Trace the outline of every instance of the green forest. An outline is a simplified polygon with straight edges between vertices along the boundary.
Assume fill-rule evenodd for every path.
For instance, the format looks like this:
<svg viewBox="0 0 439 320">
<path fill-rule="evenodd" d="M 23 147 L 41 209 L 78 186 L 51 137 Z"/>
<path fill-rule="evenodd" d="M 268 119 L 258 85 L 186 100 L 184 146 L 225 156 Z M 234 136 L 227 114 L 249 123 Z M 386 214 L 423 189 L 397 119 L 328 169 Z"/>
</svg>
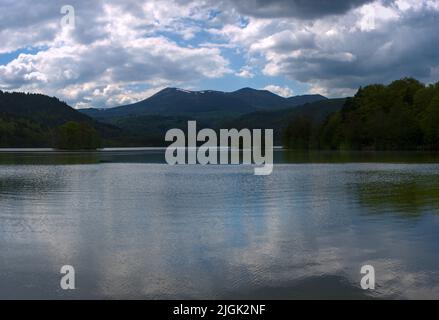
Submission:
<svg viewBox="0 0 439 320">
<path fill-rule="evenodd" d="M 39 124 L 28 119 L 22 118 L 18 118 L 5 114 L 0 114 L 0 147 L 4 148 L 7 147 L 22 147 L 45 146 L 49 146 L 50 134 Z"/>
<path fill-rule="evenodd" d="M 293 107 L 248 113 L 232 119 L 227 114 L 217 125 L 223 128 L 266 128 L 273 129 L 275 133 L 275 143 L 291 149 L 360 150 L 439 150 L 439 83 L 426 85 L 413 78 L 406 78 L 392 82 L 388 85 L 375 84 L 360 88 L 353 98 L 327 99 Z M 164 132 L 171 128 L 184 126 L 187 120 L 192 120 L 192 116 L 178 117 L 151 115 L 124 118 L 112 123 L 103 123 L 77 111 L 55 97 L 50 97 L 39 94 L 10 93 L 0 91 L 0 148 L 43 147 L 72 150 L 83 149 L 93 149 L 112 146 L 164 146 Z"/>
<path fill-rule="evenodd" d="M 413 78 L 405 78 L 393 82 L 389 85 L 375 84 L 360 88 L 354 97 L 347 99 L 341 110 L 331 114 L 324 122 L 317 125 L 307 117 L 301 116 L 291 120 L 283 135 L 284 146 L 293 149 L 372 150 L 439 150 L 439 83 L 426 85 Z"/>
<path fill-rule="evenodd" d="M 17 147 L 17 148 L 30 147 L 50 147 L 62 150 L 94 150 L 102 147 L 102 140 L 100 134 L 90 124 L 83 122 L 77 122 L 71 121 L 52 129 L 44 128 L 40 125 L 27 119 L 13 118 L 4 115 L 0 117 L 0 148 Z"/>
<path fill-rule="evenodd" d="M 99 123 L 93 119 L 80 113 L 55 97 L 50 97 L 39 94 L 32 94 L 13 92 L 12 93 L 0 91 L 0 148 L 52 147 L 52 148 L 72 150 L 81 149 L 95 149 L 101 147 L 102 141 L 101 136 L 108 139 L 118 135 L 121 130 L 113 126 Z"/>
<path fill-rule="evenodd" d="M 58 127 L 54 130 L 53 137 L 53 144 L 54 148 L 58 149 L 67 150 L 94 150 L 102 147 L 102 141 L 100 136 L 98 132 L 90 125 L 84 122 L 80 123 L 71 121 L 65 124 Z"/>
</svg>

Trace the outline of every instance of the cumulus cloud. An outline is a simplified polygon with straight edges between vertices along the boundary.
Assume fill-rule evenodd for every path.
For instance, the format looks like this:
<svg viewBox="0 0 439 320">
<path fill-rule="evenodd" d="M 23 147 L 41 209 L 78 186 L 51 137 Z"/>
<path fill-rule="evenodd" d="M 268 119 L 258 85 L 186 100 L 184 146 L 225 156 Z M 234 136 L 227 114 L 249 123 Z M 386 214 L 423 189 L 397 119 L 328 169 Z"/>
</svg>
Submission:
<svg viewBox="0 0 439 320">
<path fill-rule="evenodd" d="M 244 47 L 252 57 L 259 58 L 262 65 L 262 72 L 267 76 L 281 76 L 310 85 L 310 91 L 335 96 L 352 94 L 359 86 L 377 82 L 387 82 L 401 77 L 412 76 L 428 82 L 436 80 L 433 72 L 439 65 L 439 57 L 436 53 L 439 34 L 435 31 L 439 22 L 439 2 L 400 0 L 395 2 L 387 1 L 377 1 L 369 3 L 348 12 L 341 17 L 324 17 L 308 23 L 291 18 L 265 19 L 251 18 L 245 26 L 230 25 L 211 31 L 235 44 Z"/>
<path fill-rule="evenodd" d="M 89 9 L 84 5 L 90 2 L 78 1 L 74 6 L 76 13 L 76 29 L 62 29 L 59 24 L 61 3 L 49 6 L 37 5 L 36 11 L 41 14 L 40 21 L 29 16 L 29 21 L 33 27 L 36 39 L 42 38 L 41 45 L 47 46 L 35 54 L 22 54 L 7 64 L 0 66 L 0 88 L 14 90 L 35 91 L 60 96 L 78 107 L 109 106 L 126 102 L 128 93 L 138 97 L 130 88 L 142 85 L 158 88 L 169 84 L 190 83 L 202 79 L 219 77 L 231 72 L 228 61 L 222 54 L 220 49 L 212 47 L 194 47 L 180 44 L 160 33 L 174 31 L 185 39 L 189 38 L 194 26 L 183 27 L 179 25 L 182 19 L 192 15 L 197 16 L 201 14 L 194 9 L 194 4 L 177 2 L 149 1 L 142 4 L 132 1 L 95 2 L 95 8 Z M 6 52 L 35 44 L 26 35 L 29 25 L 11 21 L 3 22 L 6 32 L 15 32 L 20 41 L 12 39 L 3 46 L 1 51 Z M 25 1 L 9 3 L 11 14 L 16 10 L 23 10 Z M 36 28 L 40 24 L 44 26 L 57 26 L 46 36 L 45 29 Z M 117 92 L 108 88 L 118 88 Z M 120 90 L 125 90 L 126 94 L 121 94 Z M 31 4 L 28 9 L 33 10 Z"/>
<path fill-rule="evenodd" d="M 294 93 L 292 89 L 287 86 L 282 87 L 282 86 L 273 85 L 269 85 L 265 87 L 262 89 L 270 91 L 280 96 L 285 97 L 289 97 L 293 96 Z"/>
<path fill-rule="evenodd" d="M 235 74 L 235 75 L 242 78 L 253 78 L 255 75 L 252 71 L 250 67 L 246 66 L 242 68 Z"/>
<path fill-rule="evenodd" d="M 0 66 L 0 89 L 40 92 L 57 96 L 78 107 L 101 106 L 112 106 L 150 94 L 165 86 L 200 87 L 206 79 L 219 78 L 232 74 L 237 81 L 244 81 L 257 86 L 265 76 L 264 82 L 279 83 L 279 79 L 289 83 L 300 83 L 310 91 L 332 96 L 351 95 L 359 86 L 374 82 L 386 82 L 405 76 L 413 76 L 425 81 L 437 81 L 439 66 L 438 44 L 439 1 L 425 0 L 361 0 L 335 1 L 313 0 L 309 1 L 273 0 L 224 0 L 220 2 L 209 0 L 122 0 L 70 1 L 76 11 L 76 29 L 67 31 L 60 26 L 60 9 L 65 3 L 61 0 L 34 2 L 27 0 L 2 1 L 0 13 L 0 54 L 19 52 L 13 60 Z M 274 89 L 285 95 L 291 89 L 282 85 Z"/>
</svg>

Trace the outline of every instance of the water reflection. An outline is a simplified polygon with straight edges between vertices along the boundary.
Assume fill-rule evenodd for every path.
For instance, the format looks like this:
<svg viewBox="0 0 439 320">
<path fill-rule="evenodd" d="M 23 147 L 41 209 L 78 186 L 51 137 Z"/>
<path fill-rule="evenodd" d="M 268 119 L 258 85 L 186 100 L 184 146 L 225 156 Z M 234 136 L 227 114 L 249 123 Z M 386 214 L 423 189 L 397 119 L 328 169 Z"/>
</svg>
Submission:
<svg viewBox="0 0 439 320">
<path fill-rule="evenodd" d="M 284 150 L 280 149 L 275 154 L 275 162 L 280 163 L 415 163 L 439 163 L 439 153 L 435 152 L 391 151 L 310 151 Z"/>
<path fill-rule="evenodd" d="M 426 213 L 435 214 L 439 214 L 439 176 L 434 168 L 425 172 L 419 170 L 415 173 L 411 172 L 410 168 L 396 171 L 369 172 L 362 175 L 362 183 L 356 185 L 356 190 L 361 204 L 370 209 L 372 213 L 396 213 L 403 217 L 418 217 Z"/>
<path fill-rule="evenodd" d="M 80 164 L 115 163 L 166 163 L 165 158 L 165 148 L 156 147 L 158 148 L 109 148 L 94 152 L 55 151 L 51 149 L 0 149 L 0 165 L 15 164 L 24 164 L 57 165 Z M 439 153 L 427 152 L 391 152 L 335 151 L 307 151 L 287 150 L 277 147 L 273 150 L 274 162 L 279 164 L 286 163 L 394 163 L 439 163 Z M 187 150 L 187 152 L 197 152 L 192 150 Z M 242 151 L 240 156 L 242 160 Z"/>
<path fill-rule="evenodd" d="M 49 152 L 0 152 L 0 165 L 8 165 L 12 164 L 23 165 L 31 165 L 35 164 L 44 165 L 57 165 L 80 164 L 95 164 L 100 162 L 100 154 L 97 152 L 76 152 Z"/>
<path fill-rule="evenodd" d="M 71 165 L 0 165 L 0 298 L 7 298 L 230 298 L 439 298 L 439 259 L 437 179 L 439 164 L 385 164 L 381 163 L 319 164 L 278 164 L 270 177 L 254 176 L 251 166 L 169 166 L 157 163 L 103 163 L 100 158 L 97 164 Z M 59 268 L 67 263 L 76 267 L 78 291 L 66 292 L 59 290 Z M 360 267 L 365 264 L 376 266 L 377 290 L 368 293 L 360 289 Z M 400 219 L 415 212 L 418 219 Z"/>
</svg>

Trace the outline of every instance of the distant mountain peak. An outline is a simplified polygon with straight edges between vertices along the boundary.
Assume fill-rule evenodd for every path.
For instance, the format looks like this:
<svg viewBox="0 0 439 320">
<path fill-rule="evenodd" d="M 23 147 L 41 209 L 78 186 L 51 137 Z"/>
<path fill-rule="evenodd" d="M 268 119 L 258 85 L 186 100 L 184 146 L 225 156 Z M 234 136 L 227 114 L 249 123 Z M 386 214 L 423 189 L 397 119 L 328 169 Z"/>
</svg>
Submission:
<svg viewBox="0 0 439 320">
<path fill-rule="evenodd" d="M 328 99 L 322 95 L 318 94 L 307 94 L 299 95 L 288 97 L 282 97 L 271 91 L 266 89 L 257 89 L 250 87 L 244 87 L 240 89 L 233 91 L 228 92 L 215 90 L 191 90 L 182 88 L 174 87 L 167 87 L 156 94 L 165 93 L 174 93 L 197 94 L 216 93 L 236 95 L 243 94 L 260 94 L 258 95 L 264 94 L 278 97 L 282 99 L 291 99 L 310 98 L 325 100 Z"/>
<path fill-rule="evenodd" d="M 257 92 L 262 93 L 269 93 L 274 94 L 274 93 L 268 90 L 264 89 L 257 89 L 249 87 L 246 87 L 233 91 L 233 93 L 240 93 L 238 92 L 245 93 L 253 93 Z"/>
<path fill-rule="evenodd" d="M 318 97 L 324 99 L 322 100 L 327 100 L 328 98 L 320 94 L 305 94 L 301 95 L 297 95 L 292 97 Z"/>
<path fill-rule="evenodd" d="M 158 92 L 158 93 L 165 92 L 177 92 L 189 94 L 197 94 L 214 93 L 225 93 L 221 91 L 211 90 L 190 90 L 181 88 L 173 87 L 168 87 L 164 89 Z"/>
<path fill-rule="evenodd" d="M 260 90 L 249 87 L 244 87 L 235 91 L 233 92 L 246 91 L 260 91 Z"/>
<path fill-rule="evenodd" d="M 242 88 L 238 90 L 230 92 L 217 91 L 213 90 L 203 90 L 197 91 L 173 87 L 167 87 L 148 98 L 135 103 L 123 106 L 112 108 L 105 112 L 100 112 L 96 109 L 82 111 L 86 114 L 101 120 L 111 118 L 128 117 L 146 115 L 176 116 L 197 117 L 202 118 L 207 121 L 212 121 L 221 117 L 229 117 L 262 110 L 278 110 L 314 102 L 320 100 L 325 100 L 326 98 L 316 95 L 308 95 L 285 98 L 265 89 L 260 90 L 249 87 Z"/>
</svg>

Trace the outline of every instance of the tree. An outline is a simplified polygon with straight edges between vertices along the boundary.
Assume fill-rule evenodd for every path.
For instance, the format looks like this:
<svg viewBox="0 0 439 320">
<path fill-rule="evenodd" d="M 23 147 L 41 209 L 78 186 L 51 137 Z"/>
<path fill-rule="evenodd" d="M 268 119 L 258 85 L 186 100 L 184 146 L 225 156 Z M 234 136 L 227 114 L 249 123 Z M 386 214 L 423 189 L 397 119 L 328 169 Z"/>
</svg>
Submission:
<svg viewBox="0 0 439 320">
<path fill-rule="evenodd" d="M 285 133 L 285 142 L 288 147 L 308 148 L 310 137 L 318 136 L 318 147 L 328 149 L 388 150 L 432 149 L 439 150 L 439 83 L 427 86 L 415 79 L 405 78 L 393 82 L 388 86 L 377 84 L 360 88 L 354 97 L 346 100 L 344 107 L 338 112 L 333 114 L 318 128 L 311 128 L 301 119 L 292 119 L 290 125 Z"/>
<path fill-rule="evenodd" d="M 71 150 L 93 150 L 97 149 L 101 147 L 101 139 L 97 131 L 89 124 L 84 122 L 80 123 L 71 121 L 64 124 L 55 129 L 54 134 L 54 147 L 58 149 Z"/>
<path fill-rule="evenodd" d="M 312 131 L 312 123 L 309 118 L 303 117 L 297 117 L 288 125 L 284 139 L 284 143 L 288 148 L 297 149 L 308 149 L 310 146 Z"/>
<path fill-rule="evenodd" d="M 430 149 L 439 150 L 439 94 L 437 94 L 431 101 L 424 112 L 420 115 L 421 121 L 421 126 L 424 136 L 424 142 L 426 146 Z"/>
</svg>

